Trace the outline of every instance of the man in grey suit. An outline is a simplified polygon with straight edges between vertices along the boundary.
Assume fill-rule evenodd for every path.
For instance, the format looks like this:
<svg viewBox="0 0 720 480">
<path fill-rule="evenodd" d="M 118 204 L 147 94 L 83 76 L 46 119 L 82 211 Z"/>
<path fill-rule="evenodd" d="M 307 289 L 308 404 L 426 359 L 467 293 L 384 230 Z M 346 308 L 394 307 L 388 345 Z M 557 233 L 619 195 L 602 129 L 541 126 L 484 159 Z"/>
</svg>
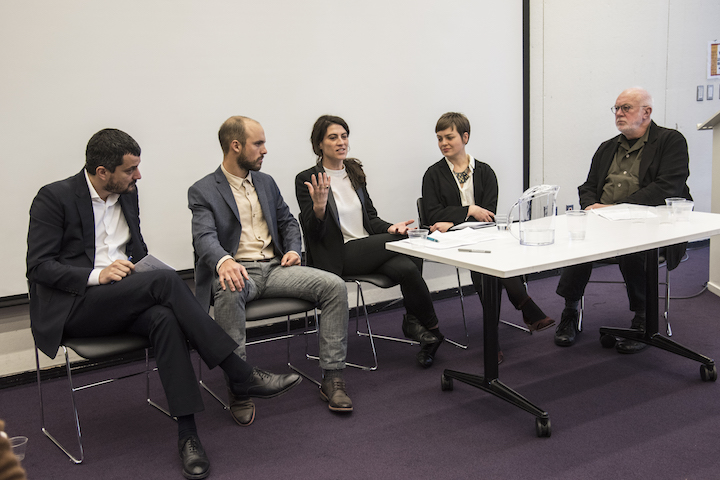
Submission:
<svg viewBox="0 0 720 480">
<path fill-rule="evenodd" d="M 247 302 L 260 298 L 275 297 L 296 297 L 317 302 L 322 311 L 322 319 L 319 326 L 319 354 L 323 377 L 320 396 L 329 403 L 330 411 L 352 412 L 352 403 L 347 394 L 342 373 L 345 366 L 348 318 L 347 292 L 344 281 L 334 274 L 300 265 L 301 238 L 298 223 L 292 215 L 272 177 L 259 172 L 266 152 L 264 130 L 259 123 L 246 117 L 234 116 L 225 121 L 218 132 L 224 157 L 220 167 L 190 187 L 188 194 L 189 206 L 193 214 L 192 224 L 193 242 L 196 254 L 196 296 L 205 309 L 214 304 L 215 320 L 239 345 L 236 352 L 245 360 L 245 307 Z M 255 406 L 249 398 L 236 396 L 229 392 L 232 414 L 237 424 L 250 425 L 255 417 Z"/>
</svg>

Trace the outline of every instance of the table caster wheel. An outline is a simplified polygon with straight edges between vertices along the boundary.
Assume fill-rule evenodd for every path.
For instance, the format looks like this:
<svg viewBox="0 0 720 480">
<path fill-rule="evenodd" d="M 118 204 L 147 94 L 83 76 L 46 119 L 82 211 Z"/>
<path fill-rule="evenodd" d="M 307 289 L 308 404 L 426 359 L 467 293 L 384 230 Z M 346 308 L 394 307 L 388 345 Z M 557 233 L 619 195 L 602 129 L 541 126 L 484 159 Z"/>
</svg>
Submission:
<svg viewBox="0 0 720 480">
<path fill-rule="evenodd" d="M 603 348 L 605 348 L 609 349 L 614 347 L 616 343 L 617 340 L 615 336 L 607 334 L 602 334 L 600 338 L 600 342 Z"/>
<path fill-rule="evenodd" d="M 700 373 L 702 381 L 717 381 L 717 370 L 715 365 L 704 365 L 704 364 L 700 366 Z"/>
<path fill-rule="evenodd" d="M 538 437 L 551 437 L 551 423 L 549 418 L 536 418 L 536 433 Z"/>
<path fill-rule="evenodd" d="M 441 390 L 444 391 L 452 391 L 453 389 L 453 378 L 449 377 L 442 373 L 441 378 Z"/>
</svg>

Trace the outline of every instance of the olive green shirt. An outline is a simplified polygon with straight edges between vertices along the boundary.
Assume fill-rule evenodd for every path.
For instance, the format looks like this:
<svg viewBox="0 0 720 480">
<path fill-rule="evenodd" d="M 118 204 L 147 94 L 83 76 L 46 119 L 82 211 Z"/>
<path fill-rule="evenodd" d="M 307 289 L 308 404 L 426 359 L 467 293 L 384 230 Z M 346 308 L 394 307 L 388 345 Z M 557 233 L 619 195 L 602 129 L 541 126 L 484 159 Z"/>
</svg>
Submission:
<svg viewBox="0 0 720 480">
<path fill-rule="evenodd" d="M 642 137 L 641 137 L 630 147 L 629 143 L 623 134 L 618 138 L 618 145 L 614 159 L 608 171 L 600 201 L 603 204 L 614 204 L 634 193 L 640 188 L 639 167 L 642 157 L 642 152 L 647 141 L 650 129 L 648 128 Z"/>
</svg>

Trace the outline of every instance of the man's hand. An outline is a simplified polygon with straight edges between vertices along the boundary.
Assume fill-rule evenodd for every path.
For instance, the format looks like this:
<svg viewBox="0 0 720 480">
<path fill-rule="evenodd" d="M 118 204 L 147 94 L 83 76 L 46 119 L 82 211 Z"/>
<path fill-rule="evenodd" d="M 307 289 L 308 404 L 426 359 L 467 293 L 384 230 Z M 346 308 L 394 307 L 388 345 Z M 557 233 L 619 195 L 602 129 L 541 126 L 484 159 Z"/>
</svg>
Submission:
<svg viewBox="0 0 720 480">
<path fill-rule="evenodd" d="M 483 222 L 490 222 L 494 220 L 494 213 L 481 207 L 477 205 L 471 205 L 468 209 L 468 217 L 472 217 L 476 219 L 476 221 Z"/>
<path fill-rule="evenodd" d="M 430 231 L 433 232 L 437 231 L 444 232 L 442 233 L 447 232 L 451 227 L 452 229 L 453 223 L 451 222 L 438 222 L 436 223 L 430 227 Z"/>
<path fill-rule="evenodd" d="M 223 262 L 218 270 L 220 285 L 224 292 L 228 286 L 232 292 L 243 290 L 245 284 L 244 280 L 249 280 L 249 277 L 244 266 L 238 263 L 233 259 L 230 258 Z"/>
<path fill-rule="evenodd" d="M 405 235 L 409 229 L 407 225 L 414 223 L 414 220 L 408 220 L 408 221 L 397 223 L 388 227 L 388 233 L 395 234 Z"/>
<path fill-rule="evenodd" d="M 589 205 L 589 206 L 584 209 L 586 210 L 590 210 L 594 209 L 608 207 L 613 205 L 611 204 L 606 204 L 594 203 L 596 204 Z"/>
<path fill-rule="evenodd" d="M 281 266 L 285 267 L 290 266 L 300 265 L 301 261 L 300 257 L 295 251 L 290 251 L 283 255 L 281 262 Z"/>
<path fill-rule="evenodd" d="M 115 260 L 112 264 L 100 271 L 99 282 L 101 285 L 119 281 L 134 272 L 135 268 L 134 264 L 128 260 Z"/>
</svg>

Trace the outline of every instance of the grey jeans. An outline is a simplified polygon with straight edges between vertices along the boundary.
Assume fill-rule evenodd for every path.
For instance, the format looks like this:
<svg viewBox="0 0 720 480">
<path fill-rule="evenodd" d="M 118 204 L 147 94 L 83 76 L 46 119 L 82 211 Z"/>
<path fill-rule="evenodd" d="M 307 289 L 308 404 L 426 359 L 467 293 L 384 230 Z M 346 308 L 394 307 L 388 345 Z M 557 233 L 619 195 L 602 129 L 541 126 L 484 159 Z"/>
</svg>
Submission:
<svg viewBox="0 0 720 480">
<path fill-rule="evenodd" d="M 246 303 L 258 298 L 287 297 L 297 298 L 317 302 L 322 313 L 319 329 L 319 347 L 320 367 L 327 370 L 344 368 L 347 350 L 348 312 L 347 292 L 345 282 L 337 275 L 310 267 L 300 266 L 282 267 L 278 258 L 268 262 L 240 262 L 246 269 L 250 279 L 245 281 L 245 286 L 241 291 L 221 290 L 217 275 L 213 287 L 215 320 L 239 346 L 235 351 L 242 359 L 246 359 L 246 326 L 245 307 Z"/>
</svg>

